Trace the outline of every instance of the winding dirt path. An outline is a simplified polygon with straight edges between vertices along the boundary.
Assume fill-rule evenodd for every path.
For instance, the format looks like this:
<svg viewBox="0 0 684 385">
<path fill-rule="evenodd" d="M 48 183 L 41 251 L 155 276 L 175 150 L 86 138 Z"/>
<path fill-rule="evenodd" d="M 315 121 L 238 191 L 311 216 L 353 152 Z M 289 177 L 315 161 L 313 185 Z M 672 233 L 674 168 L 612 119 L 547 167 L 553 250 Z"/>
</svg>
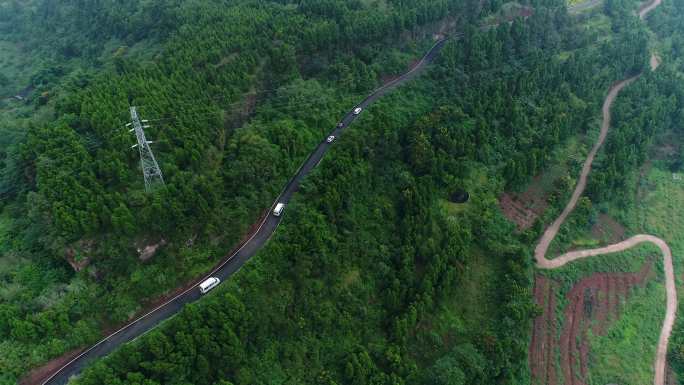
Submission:
<svg viewBox="0 0 684 385">
<path fill-rule="evenodd" d="M 584 191 L 594 158 L 605 140 L 610 127 L 611 116 L 610 111 L 612 104 L 620 91 L 626 86 L 638 78 L 639 75 L 619 82 L 611 88 L 604 102 L 602 110 L 603 120 L 598 140 L 590 151 L 581 171 L 579 180 L 569 202 L 558 218 L 546 229 L 535 250 L 535 258 L 539 269 L 555 269 L 579 259 L 619 252 L 626 250 L 646 242 L 656 245 L 660 250 L 663 256 L 665 278 L 666 282 L 666 312 L 659 338 L 654 365 L 655 371 L 653 385 L 664 385 L 667 348 L 669 339 L 675 319 L 677 306 L 677 298 L 671 250 L 663 240 L 652 235 L 640 234 L 618 243 L 599 248 L 568 252 L 556 258 L 546 259 L 546 253 L 550 244 L 555 237 L 561 225 L 576 206 L 578 200 Z M 639 10 L 639 17 L 643 20 L 646 15 L 660 4 L 662 0 L 655 0 Z"/>
<path fill-rule="evenodd" d="M 620 91 L 639 76 L 636 76 L 617 83 L 610 90 L 604 102 L 602 110 L 603 116 L 603 120 L 598 140 L 594 145 L 586 159 L 580 174 L 579 180 L 568 204 L 560 215 L 546 230 L 535 250 L 535 257 L 540 268 L 555 268 L 563 265 L 552 266 L 548 264 L 550 260 L 545 259 L 545 255 L 551 242 L 552 242 L 561 226 L 569 215 L 574 209 L 579 199 L 583 193 L 586 187 L 588 175 L 590 173 L 592 164 L 596 155 L 606 138 L 610 127 L 611 119 L 610 109 L 612 104 Z"/>
<path fill-rule="evenodd" d="M 643 20 L 647 14 L 661 4 L 661 0 L 655 0 L 650 3 L 642 8 L 639 12 L 639 18 Z"/>
</svg>

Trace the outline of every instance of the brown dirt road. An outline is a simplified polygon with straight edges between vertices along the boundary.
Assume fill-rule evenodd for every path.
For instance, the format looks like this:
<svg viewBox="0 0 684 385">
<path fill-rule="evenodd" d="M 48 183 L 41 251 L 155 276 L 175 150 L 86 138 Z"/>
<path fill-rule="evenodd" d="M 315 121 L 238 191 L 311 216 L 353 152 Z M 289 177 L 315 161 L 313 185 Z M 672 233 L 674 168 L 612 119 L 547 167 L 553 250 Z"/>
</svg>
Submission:
<svg viewBox="0 0 684 385">
<path fill-rule="evenodd" d="M 666 312 L 658 343 L 654 366 L 655 370 L 654 385 L 664 385 L 667 347 L 675 318 L 677 306 L 677 299 L 671 251 L 667 244 L 661 239 L 651 235 L 639 234 L 621 242 L 600 248 L 568 252 L 556 258 L 546 259 L 546 253 L 550 244 L 555 237 L 560 226 L 575 207 L 586 186 L 588 176 L 595 156 L 605 140 L 610 127 L 610 108 L 618 93 L 626 86 L 636 79 L 639 75 L 619 82 L 612 87 L 604 102 L 602 111 L 603 119 L 599 137 L 589 154 L 583 166 L 579 180 L 569 202 L 559 217 L 546 229 L 535 250 L 535 256 L 539 269 L 554 269 L 579 259 L 624 251 L 643 243 L 652 243 L 660 249 L 663 256 L 666 285 Z M 642 19 L 660 4 L 662 0 L 654 0 L 639 11 L 639 17 Z"/>
<path fill-rule="evenodd" d="M 537 253 L 543 251 L 544 254 L 535 254 L 537 261 L 537 267 L 545 269 L 554 269 L 576 260 L 589 257 L 619 252 L 629 249 L 643 243 L 649 242 L 657 246 L 663 254 L 666 285 L 666 294 L 667 298 L 666 313 L 658 343 L 655 361 L 655 368 L 654 385 L 664 385 L 667 347 L 669 339 L 675 319 L 677 304 L 677 300 L 674 275 L 671 252 L 667 244 L 661 239 L 651 235 L 639 234 L 619 243 L 600 248 L 569 252 L 553 259 L 546 259 L 545 255 L 546 249 L 542 250 L 537 249 Z M 545 237 L 549 235 L 545 232 Z M 551 236 L 555 236 L 554 232 Z"/>
<path fill-rule="evenodd" d="M 591 170 L 591 166 L 596 155 L 606 138 L 610 127 L 611 117 L 610 110 L 611 106 L 617 95 L 622 89 L 636 79 L 639 76 L 636 76 L 617 83 L 610 89 L 609 93 L 604 102 L 602 110 L 603 116 L 603 120 L 598 140 L 590 151 L 581 171 L 579 179 L 571 198 L 569 202 L 561 214 L 546 230 L 535 250 L 535 256 L 541 268 L 551 268 L 545 266 L 543 262 L 539 262 L 540 258 L 544 258 L 547 250 L 562 224 L 574 209 L 586 186 L 588 176 Z"/>
<path fill-rule="evenodd" d="M 667 307 L 665 313 L 665 317 L 658 341 L 658 347 L 656 351 L 655 365 L 655 376 L 653 380 L 653 385 L 664 385 L 665 381 L 665 367 L 667 352 L 667 346 L 674 323 L 677 306 L 677 292 L 675 285 L 674 270 L 672 266 L 672 254 L 666 243 L 660 238 L 645 234 L 639 234 L 621 242 L 601 248 L 575 251 L 564 254 L 557 258 L 552 259 L 548 259 L 542 254 L 535 254 L 537 261 L 537 267 L 544 269 L 554 269 L 576 260 L 601 255 L 615 253 L 629 249 L 642 243 L 648 242 L 658 246 L 663 255 L 663 263 L 665 270 L 665 289 L 667 293 Z"/>
</svg>

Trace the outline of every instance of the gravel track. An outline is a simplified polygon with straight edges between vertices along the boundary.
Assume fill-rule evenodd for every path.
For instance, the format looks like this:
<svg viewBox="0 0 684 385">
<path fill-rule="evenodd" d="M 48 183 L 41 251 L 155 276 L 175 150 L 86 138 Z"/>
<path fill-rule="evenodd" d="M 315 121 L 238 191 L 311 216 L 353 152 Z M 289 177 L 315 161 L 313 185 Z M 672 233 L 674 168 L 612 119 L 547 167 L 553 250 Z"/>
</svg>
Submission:
<svg viewBox="0 0 684 385">
<path fill-rule="evenodd" d="M 604 142 L 610 127 L 611 116 L 610 111 L 612 104 L 620 91 L 626 86 L 638 78 L 638 75 L 619 82 L 611 88 L 604 102 L 602 110 L 603 120 L 598 140 L 595 144 L 587 157 L 582 169 L 579 180 L 569 202 L 559 217 L 547 228 L 535 249 L 535 258 L 539 269 L 552 269 L 559 268 L 575 260 L 619 252 L 630 249 L 642 243 L 651 243 L 657 246 L 663 255 L 664 269 L 666 285 L 666 311 L 658 343 L 654 365 L 655 371 L 653 385 L 664 385 L 667 347 L 675 319 L 677 306 L 677 298 L 671 250 L 665 241 L 652 235 L 640 234 L 618 243 L 604 247 L 591 249 L 568 252 L 556 258 L 546 259 L 546 253 L 560 226 L 575 207 L 586 186 L 592 163 L 598 151 Z M 660 5 L 661 0 L 655 0 L 639 10 L 639 17 L 643 20 L 648 13 Z"/>
</svg>

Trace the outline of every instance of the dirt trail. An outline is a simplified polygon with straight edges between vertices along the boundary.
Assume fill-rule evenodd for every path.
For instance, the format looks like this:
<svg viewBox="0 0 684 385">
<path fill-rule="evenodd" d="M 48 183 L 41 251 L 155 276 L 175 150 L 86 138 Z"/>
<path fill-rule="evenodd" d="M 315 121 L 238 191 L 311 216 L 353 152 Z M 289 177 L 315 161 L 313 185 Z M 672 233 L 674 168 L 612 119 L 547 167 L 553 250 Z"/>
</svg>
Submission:
<svg viewBox="0 0 684 385">
<path fill-rule="evenodd" d="M 651 71 L 655 71 L 657 69 L 661 62 L 661 58 L 656 54 L 654 52 L 651 56 L 650 61 L 650 65 Z"/>
<path fill-rule="evenodd" d="M 550 244 L 555 237 L 560 226 L 575 207 L 586 186 L 587 180 L 595 156 L 605 140 L 609 129 L 611 120 L 610 109 L 613 102 L 620 91 L 640 75 L 619 82 L 611 88 L 604 102 L 602 111 L 603 119 L 599 137 L 589 154 L 583 166 L 579 180 L 570 200 L 560 216 L 546 229 L 535 250 L 535 256 L 538 268 L 547 269 L 554 269 L 579 259 L 623 251 L 647 242 L 654 244 L 660 249 L 663 256 L 667 298 L 666 311 L 658 343 L 654 366 L 655 372 L 653 385 L 665 385 L 665 374 L 666 356 L 668 343 L 675 319 L 677 304 L 677 299 L 671 251 L 667 244 L 661 239 L 651 235 L 640 234 L 618 243 L 600 248 L 568 252 L 554 259 L 546 259 L 546 253 Z M 642 19 L 660 4 L 662 0 L 655 0 L 639 11 L 639 17 Z"/>
<path fill-rule="evenodd" d="M 643 243 L 649 242 L 657 246 L 663 254 L 666 285 L 667 302 L 665 319 L 661 331 L 658 343 L 655 361 L 655 370 L 654 385 L 664 385 L 666 357 L 668 341 L 674 323 L 677 305 L 677 301 L 674 275 L 671 252 L 667 244 L 661 239 L 651 235 L 639 234 L 619 243 L 600 248 L 569 252 L 551 260 L 545 258 L 544 254 L 535 254 L 537 261 L 537 267 L 545 269 L 554 269 L 576 260 L 589 257 L 619 252 L 629 249 Z"/>
<path fill-rule="evenodd" d="M 638 75 L 615 84 L 611 89 L 603 104 L 603 121 L 598 139 L 588 155 L 581 172 L 579 180 L 569 202 L 561 214 L 546 230 L 535 250 L 535 256 L 541 268 L 550 268 L 543 265 L 543 262 L 539 262 L 541 257 L 543 259 L 550 244 L 562 224 L 574 209 L 586 186 L 588 175 L 591 170 L 591 166 L 596 155 L 605 140 L 610 127 L 610 123 L 611 119 L 610 110 L 612 104 L 620 90 L 636 79 Z"/>
<path fill-rule="evenodd" d="M 639 18 L 643 20 L 647 14 L 661 4 L 661 0 L 654 0 L 639 11 Z"/>
</svg>

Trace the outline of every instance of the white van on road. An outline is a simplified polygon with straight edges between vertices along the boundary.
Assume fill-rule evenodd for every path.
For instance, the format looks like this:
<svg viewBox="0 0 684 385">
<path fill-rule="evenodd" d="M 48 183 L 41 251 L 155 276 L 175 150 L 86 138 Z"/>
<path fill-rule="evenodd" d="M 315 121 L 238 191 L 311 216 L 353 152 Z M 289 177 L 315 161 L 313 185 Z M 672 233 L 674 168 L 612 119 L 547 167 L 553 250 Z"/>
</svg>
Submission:
<svg viewBox="0 0 684 385">
<path fill-rule="evenodd" d="M 199 287 L 201 294 L 205 294 L 209 291 L 215 287 L 220 283 L 220 279 L 217 277 L 211 277 L 200 283 Z"/>
<path fill-rule="evenodd" d="M 273 211 L 273 215 L 277 217 L 281 215 L 284 209 L 285 205 L 284 203 L 277 203 Z"/>
</svg>

